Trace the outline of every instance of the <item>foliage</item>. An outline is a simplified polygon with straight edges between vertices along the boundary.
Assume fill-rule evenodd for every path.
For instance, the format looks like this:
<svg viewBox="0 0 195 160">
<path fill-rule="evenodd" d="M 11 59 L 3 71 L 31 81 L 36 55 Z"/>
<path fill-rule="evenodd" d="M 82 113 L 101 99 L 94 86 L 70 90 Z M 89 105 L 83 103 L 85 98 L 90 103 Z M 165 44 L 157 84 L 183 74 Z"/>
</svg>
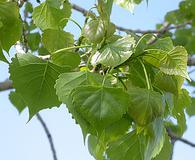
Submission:
<svg viewBox="0 0 195 160">
<path fill-rule="evenodd" d="M 128 33 L 122 36 L 116 33 L 116 26 L 110 20 L 113 2 L 132 12 L 135 6 L 142 2 L 142 0 L 99 0 L 96 8 L 98 14 L 89 13 L 86 18 L 85 24 L 81 26 L 74 20 L 71 19 L 71 5 L 68 0 L 47 0 L 35 6 L 27 1 L 22 9 L 29 19 L 23 18 L 19 12 L 19 5 L 15 2 L 0 0 L 0 60 L 9 63 L 9 72 L 15 91 L 10 93 L 10 100 L 17 108 L 21 112 L 25 107 L 29 107 L 30 118 L 43 109 L 59 106 L 64 103 L 77 124 L 79 124 L 82 130 L 84 138 L 87 138 L 90 153 L 98 160 L 152 160 L 169 159 L 172 151 L 170 139 L 166 133 L 167 128 L 171 129 L 176 135 L 182 136 L 186 129 L 185 114 L 185 110 L 189 116 L 195 115 L 194 104 L 194 98 L 191 106 L 191 99 L 187 90 L 181 88 L 185 78 L 190 84 L 190 78 L 187 72 L 188 53 L 192 55 L 195 51 L 193 43 L 195 42 L 194 36 L 195 2 L 192 0 L 181 1 L 179 9 L 168 13 L 165 18 L 170 25 L 187 24 L 172 31 L 166 31 L 160 39 L 151 34 L 146 34 L 142 35 L 133 33 Z M 5 52 L 9 53 L 9 49 L 18 41 L 29 53 L 16 53 L 10 62 L 6 59 Z M 81 28 L 81 33 L 78 39 L 75 39 L 73 34 L 65 31 L 64 28 L 68 21 L 72 21 Z M 175 124 L 169 119 L 177 119 Z M 158 24 L 157 29 L 161 28 L 162 24 Z M 43 55 L 47 55 L 46 60 Z"/>
</svg>

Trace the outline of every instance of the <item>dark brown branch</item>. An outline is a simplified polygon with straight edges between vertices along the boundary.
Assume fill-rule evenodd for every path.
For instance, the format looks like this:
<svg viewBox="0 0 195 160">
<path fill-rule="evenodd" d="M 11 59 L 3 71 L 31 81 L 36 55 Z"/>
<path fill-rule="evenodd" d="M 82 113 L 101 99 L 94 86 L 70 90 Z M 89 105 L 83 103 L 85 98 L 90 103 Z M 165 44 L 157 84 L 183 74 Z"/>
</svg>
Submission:
<svg viewBox="0 0 195 160">
<path fill-rule="evenodd" d="M 48 128 L 46 124 L 39 113 L 36 114 L 37 118 L 41 124 L 44 129 L 45 132 L 49 142 L 53 156 L 53 159 L 56 160 L 57 160 L 57 158 L 56 151 L 54 146 L 53 139 Z"/>
<path fill-rule="evenodd" d="M 120 26 L 116 26 L 116 27 L 119 31 L 130 32 L 138 33 L 143 34 L 150 33 L 159 34 L 163 34 L 167 31 L 180 28 L 185 27 L 187 25 L 191 24 L 191 22 L 187 22 L 185 23 L 173 26 L 168 25 L 170 26 L 166 27 L 168 26 L 164 27 L 160 28 L 162 29 L 156 30 L 144 30 L 136 29 L 136 30 L 125 28 Z M 97 16 L 92 12 L 87 10 L 75 4 L 72 4 L 72 8 L 77 11 L 81 13 L 85 16 L 94 16 L 92 17 Z"/>
<path fill-rule="evenodd" d="M 167 127 L 167 132 L 173 143 L 173 141 L 176 142 L 174 141 L 179 141 L 184 143 L 192 147 L 195 147 L 195 143 L 193 143 L 183 138 L 177 136 L 168 128 Z"/>
</svg>

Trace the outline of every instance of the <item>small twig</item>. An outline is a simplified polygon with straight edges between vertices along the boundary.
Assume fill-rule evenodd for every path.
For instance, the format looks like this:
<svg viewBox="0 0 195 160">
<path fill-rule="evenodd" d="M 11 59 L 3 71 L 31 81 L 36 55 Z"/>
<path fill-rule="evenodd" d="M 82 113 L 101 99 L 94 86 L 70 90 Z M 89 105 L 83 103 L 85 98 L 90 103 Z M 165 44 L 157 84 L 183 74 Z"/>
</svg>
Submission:
<svg viewBox="0 0 195 160">
<path fill-rule="evenodd" d="M 179 141 L 184 143 L 192 147 L 195 147 L 195 143 L 193 143 L 183 138 L 177 136 L 171 131 L 172 130 L 168 128 L 166 129 L 168 134 L 171 139 L 171 140 L 175 142 L 175 141 Z"/>
<path fill-rule="evenodd" d="M 53 159 L 56 160 L 57 160 L 57 158 L 56 151 L 54 146 L 53 139 L 48 128 L 46 124 L 39 113 L 36 114 L 37 118 L 41 124 L 44 129 L 45 132 L 47 136 L 48 140 L 50 144 L 51 150 L 53 155 Z"/>
</svg>

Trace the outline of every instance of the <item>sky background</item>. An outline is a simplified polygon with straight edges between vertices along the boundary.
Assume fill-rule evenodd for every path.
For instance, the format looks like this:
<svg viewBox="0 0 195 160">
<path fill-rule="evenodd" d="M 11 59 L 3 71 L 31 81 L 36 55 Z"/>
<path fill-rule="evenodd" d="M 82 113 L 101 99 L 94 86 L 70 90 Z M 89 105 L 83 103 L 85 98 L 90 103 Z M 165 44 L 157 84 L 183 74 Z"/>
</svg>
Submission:
<svg viewBox="0 0 195 160">
<path fill-rule="evenodd" d="M 4 92 L 0 92 L 0 160 L 52 160 L 51 150 L 45 133 L 42 127 L 35 117 L 28 123 L 28 111 L 26 108 L 19 116 L 18 112 L 8 100 L 9 90 Z M 58 160 L 95 160 L 89 154 L 87 149 L 84 145 L 81 131 L 78 125 L 76 125 L 64 105 L 59 108 L 54 108 L 41 111 L 40 113 L 45 121 L 47 123 L 53 137 L 55 146 L 57 151 Z M 125 27 L 135 29 L 155 29 L 155 24 L 163 22 L 164 16 L 166 12 L 177 8 L 180 0 L 149 0 L 148 8 L 145 2 L 135 8 L 134 15 L 119 7 L 114 6 L 111 20 L 116 24 Z M 195 160 L 195 149 L 177 141 L 174 152 L 174 160 Z M 188 128 L 183 137 L 195 143 L 195 118 L 187 118 Z M 9 77 L 8 70 L 8 66 L 4 63 L 0 62 L 0 81 L 3 81 Z M 72 0 L 71 2 L 78 4 L 87 9 L 91 8 L 94 3 L 94 0 Z M 66 30 L 78 35 L 79 31 L 78 27 L 70 22 L 66 28 Z M 80 13 L 73 11 L 72 18 L 76 20 L 81 24 L 83 24 L 84 18 Z"/>
</svg>

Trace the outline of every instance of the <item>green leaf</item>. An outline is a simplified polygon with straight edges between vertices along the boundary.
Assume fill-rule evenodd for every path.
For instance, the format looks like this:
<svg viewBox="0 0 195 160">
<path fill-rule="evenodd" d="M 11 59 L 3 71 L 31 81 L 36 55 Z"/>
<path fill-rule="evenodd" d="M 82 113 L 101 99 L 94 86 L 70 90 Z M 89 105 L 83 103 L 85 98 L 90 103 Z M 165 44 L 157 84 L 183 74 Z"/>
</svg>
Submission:
<svg viewBox="0 0 195 160">
<path fill-rule="evenodd" d="M 60 1 L 52 0 L 47 0 L 40 5 L 34 8 L 33 14 L 32 14 L 35 25 L 40 28 L 43 30 L 50 29 L 63 29 L 67 22 L 71 14 L 71 6 L 69 2 L 67 0 L 63 2 L 62 9 Z"/>
<path fill-rule="evenodd" d="M 31 3 L 30 2 L 26 2 L 25 7 L 25 11 L 26 11 L 30 13 L 34 12 L 33 11 L 33 7 Z"/>
<path fill-rule="evenodd" d="M 165 135 L 165 141 L 162 149 L 160 153 L 153 159 L 151 160 L 169 160 L 171 157 L 172 150 L 173 148 L 171 142 L 170 144 L 170 139 L 166 133 Z"/>
<path fill-rule="evenodd" d="M 187 52 L 184 47 L 178 46 L 173 49 L 169 51 L 165 50 L 157 49 L 151 49 L 145 50 L 149 53 L 145 54 L 144 59 L 149 63 L 157 67 L 163 72 L 166 74 L 171 75 L 177 75 L 181 76 L 190 80 L 190 79 L 187 72 L 187 64 L 188 56 Z"/>
<path fill-rule="evenodd" d="M 88 133 L 91 134 L 93 134 L 93 136 L 96 132 L 95 127 L 94 129 L 90 123 L 89 123 L 85 117 L 84 117 L 78 112 L 73 104 L 72 99 L 70 96 L 70 94 L 66 101 L 66 105 L 69 111 L 72 115 L 72 116 L 75 120 L 77 124 L 79 124 L 82 130 L 84 141 L 85 143 L 85 139 Z"/>
<path fill-rule="evenodd" d="M 114 0 L 115 3 L 120 6 L 130 11 L 131 12 L 133 12 L 136 5 L 137 4 L 138 4 L 143 0 Z"/>
<path fill-rule="evenodd" d="M 132 121 L 131 119 L 126 116 L 128 115 L 126 115 L 118 121 L 112 124 L 105 129 L 104 133 L 104 137 L 105 141 L 110 142 L 112 142 L 116 140 L 120 137 L 127 133 L 131 125 Z"/>
<path fill-rule="evenodd" d="M 195 115 L 195 98 L 191 98 L 191 105 L 188 107 L 187 107 L 186 111 L 187 113 L 190 117 Z"/>
<path fill-rule="evenodd" d="M 35 33 L 31 33 L 27 35 L 27 38 L 28 44 L 31 50 L 34 51 L 38 50 L 40 42 L 41 42 L 41 37 L 39 33 L 37 32 Z"/>
<path fill-rule="evenodd" d="M 126 60 L 130 58 L 130 57 L 133 53 L 132 48 L 134 47 L 135 43 L 135 42 L 134 38 L 129 35 L 122 38 L 121 38 L 114 42 L 108 44 L 99 51 L 92 57 L 92 64 L 96 64 L 100 63 L 104 65 L 109 66 L 115 67 L 121 64 L 126 61 Z"/>
<path fill-rule="evenodd" d="M 149 160 L 158 153 L 159 153 L 163 145 L 164 141 L 164 131 L 162 120 L 158 120 L 154 122 L 156 123 L 151 124 L 153 125 L 150 132 L 154 133 L 153 134 L 152 136 L 150 135 L 144 135 L 143 132 L 139 134 L 137 134 L 135 130 L 125 135 L 121 138 L 110 144 L 108 149 L 106 153 L 111 160 L 129 160 L 130 157 L 131 159 L 132 160 Z"/>
<path fill-rule="evenodd" d="M 74 45 L 74 39 L 72 34 L 68 32 L 57 30 L 52 29 L 49 29 L 45 30 L 42 36 L 42 41 L 45 48 L 50 52 L 51 52 L 51 53 L 60 49 L 70 47 Z"/>
<path fill-rule="evenodd" d="M 26 105 L 23 98 L 19 93 L 12 91 L 11 93 L 10 91 L 9 98 L 9 99 L 14 106 L 16 107 L 20 114 L 26 107 Z"/>
<path fill-rule="evenodd" d="M 137 41 L 135 49 L 135 53 L 131 56 L 134 57 L 136 57 L 143 54 L 145 49 L 149 46 L 148 44 L 154 37 L 154 35 L 152 34 L 146 34 L 140 37 L 139 37 L 133 33 L 131 33 L 132 35 L 135 39 Z"/>
<path fill-rule="evenodd" d="M 81 59 L 78 53 L 74 52 L 67 51 L 65 52 L 61 52 L 54 54 L 51 55 L 51 59 L 54 64 L 61 66 L 66 66 L 72 69 L 77 68 L 80 63 Z"/>
<path fill-rule="evenodd" d="M 105 160 L 103 154 L 104 150 L 105 152 L 106 147 L 104 143 L 100 141 L 102 140 L 101 139 L 99 140 L 96 136 L 90 135 L 89 134 L 88 141 L 88 149 L 90 153 L 95 159 L 100 160 Z"/>
<path fill-rule="evenodd" d="M 86 71 L 83 71 L 79 72 L 74 72 L 64 73 L 59 76 L 59 78 L 56 82 L 55 89 L 56 87 L 56 93 L 58 96 L 60 101 L 63 101 L 61 102 L 66 103 L 69 96 L 72 90 L 81 85 L 98 85 L 99 81 L 101 83 L 103 79 L 99 74 L 91 73 Z"/>
<path fill-rule="evenodd" d="M 0 60 L 6 62 L 4 63 L 9 63 L 4 54 L 0 45 Z"/>
<path fill-rule="evenodd" d="M 130 88 L 128 92 L 130 96 L 129 112 L 128 112 L 129 114 L 134 120 L 137 124 L 141 125 L 145 125 L 155 120 L 155 118 L 162 116 L 164 109 L 162 97 L 159 93 L 154 91 L 140 88 Z"/>
<path fill-rule="evenodd" d="M 147 160 L 149 159 L 145 159 L 144 154 L 146 145 L 146 141 L 143 135 L 136 134 L 136 131 L 132 131 L 121 138 L 115 142 L 111 143 L 107 151 L 107 156 L 108 154 L 109 159 L 114 160 L 129 160 L 130 156 L 131 158 L 131 160 Z"/>
<path fill-rule="evenodd" d="M 110 18 L 111 13 L 112 11 L 113 1 L 115 0 L 99 0 L 98 3 L 98 10 L 101 17 L 106 19 L 109 20 Z"/>
<path fill-rule="evenodd" d="M 173 116 L 177 119 L 177 124 L 179 128 L 179 131 L 178 131 L 180 135 L 184 135 L 183 134 L 187 127 L 186 125 L 186 121 L 185 114 L 184 110 L 191 105 L 191 99 L 187 90 L 183 89 L 179 92 L 178 96 L 175 96 L 174 99 L 174 107 L 172 111 Z"/>
<path fill-rule="evenodd" d="M 173 43 L 171 38 L 169 37 L 164 37 L 166 38 L 161 38 L 159 39 L 153 44 L 148 47 L 150 49 L 159 49 L 167 51 L 169 51 L 173 49 L 174 49 Z"/>
<path fill-rule="evenodd" d="M 164 142 L 165 138 L 165 129 L 163 123 L 163 119 L 159 118 L 157 119 L 152 123 L 147 126 L 146 130 L 148 131 L 147 144 L 145 151 L 145 158 L 146 156 L 149 160 L 150 159 L 154 157 L 159 154 L 161 150 L 163 147 Z"/>
<path fill-rule="evenodd" d="M 134 60 L 132 60 L 129 64 L 129 70 L 127 76 L 129 79 L 129 83 L 130 81 L 129 87 L 134 86 L 144 88 L 148 87 L 147 86 L 147 85 L 144 72 L 143 68 L 139 61 L 136 59 Z M 154 72 L 151 67 L 151 66 L 147 65 L 149 64 L 144 64 L 148 75 L 150 78 L 152 80 L 154 76 Z"/>
<path fill-rule="evenodd" d="M 85 25 L 83 30 L 83 34 L 90 42 L 95 43 L 100 43 L 103 39 L 106 33 L 106 30 L 105 29 L 103 20 L 99 19 L 94 19 L 96 20 L 91 20 Z"/>
<path fill-rule="evenodd" d="M 59 106 L 60 104 L 56 95 L 54 87 L 55 82 L 59 75 L 60 74 L 69 70 L 68 68 L 63 68 L 55 65 L 47 61 L 42 60 L 30 54 L 17 54 L 15 58 L 12 59 L 12 64 L 11 62 L 9 70 L 10 74 L 10 78 L 13 82 L 13 85 L 16 90 L 16 92 L 20 94 L 23 98 L 26 104 L 29 108 L 30 115 L 30 119 L 35 114 L 42 109 L 54 107 L 52 106 Z"/>
<path fill-rule="evenodd" d="M 3 49 L 7 52 L 9 52 L 10 47 L 14 44 L 15 44 L 18 39 L 19 41 L 22 31 L 22 24 L 20 19 L 19 18 L 19 10 L 17 4 L 14 2 L 2 2 L 1 0 L 0 5 L 0 40 L 0 44 Z"/>
<path fill-rule="evenodd" d="M 181 88 L 184 81 L 184 78 L 180 76 L 170 75 L 164 74 L 163 72 L 159 72 L 155 75 L 154 86 L 163 91 L 169 92 L 174 94 L 177 95 Z"/>
<path fill-rule="evenodd" d="M 128 94 L 121 89 L 117 88 L 100 87 L 92 86 L 80 86 L 82 87 L 77 87 L 71 94 L 72 99 L 76 109 L 81 115 L 87 119 L 90 124 L 99 130 L 100 130 L 117 121 L 126 113 L 128 105 L 129 99 L 129 98 Z"/>
</svg>

